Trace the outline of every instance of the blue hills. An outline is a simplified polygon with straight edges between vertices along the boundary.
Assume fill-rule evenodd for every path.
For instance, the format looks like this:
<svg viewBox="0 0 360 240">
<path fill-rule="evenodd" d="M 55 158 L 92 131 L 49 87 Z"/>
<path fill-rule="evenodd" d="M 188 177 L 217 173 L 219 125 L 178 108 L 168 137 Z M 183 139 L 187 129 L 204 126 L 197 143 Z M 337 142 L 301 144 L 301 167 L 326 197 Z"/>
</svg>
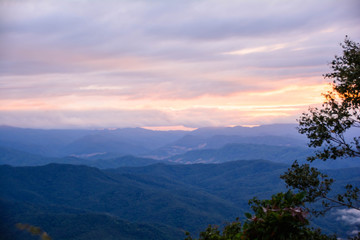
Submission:
<svg viewBox="0 0 360 240">
<path fill-rule="evenodd" d="M 4 126 L 0 127 L 0 230 L 2 239 L 32 239 L 32 237 L 14 227 L 17 222 L 28 223 L 42 228 L 56 239 L 184 239 L 186 230 L 195 235 L 209 224 L 223 224 L 243 215 L 249 208 L 246 202 L 255 196 L 264 199 L 279 191 L 285 191 L 285 186 L 279 177 L 290 165 L 296 159 L 303 162 L 314 152 L 306 146 L 306 138 L 298 134 L 294 124 L 278 124 L 255 127 L 203 128 L 191 132 L 179 131 L 159 132 L 139 128 L 108 130 L 57 130 L 25 129 Z M 314 164 L 335 178 L 334 192 L 338 191 L 347 183 L 360 184 L 360 162 L 356 159 L 341 159 Z M 313 220 L 314 224 L 321 227 L 327 232 L 346 236 L 347 232 L 352 230 L 351 226 L 337 219 L 341 217 L 335 211 L 326 217 Z"/>
<path fill-rule="evenodd" d="M 80 239 L 85 236 L 104 236 L 100 239 L 127 239 L 121 237 L 134 235 L 133 239 L 141 238 L 146 231 L 152 232 L 147 239 L 155 239 L 154 235 L 159 239 L 184 239 L 184 231 L 189 231 L 195 234 L 210 224 L 221 224 L 232 220 L 248 211 L 247 201 L 254 196 L 261 198 L 267 198 L 273 193 L 285 190 L 283 182 L 279 179 L 279 175 L 287 169 L 287 165 L 261 160 L 239 161 L 216 164 L 170 165 L 162 164 L 157 164 L 141 167 L 125 167 L 103 170 L 86 166 L 63 164 L 52 164 L 34 167 L 14 167 L 6 165 L 0 166 L 0 178 L 1 188 L 0 192 L 2 224 L 5 235 L 23 237 L 14 227 L 14 223 L 24 222 L 43 227 L 55 239 Z M 350 180 L 355 184 L 360 184 L 360 169 L 355 167 L 350 169 L 328 170 L 329 175 L 335 175 L 338 180 L 338 186 Z M 347 228 L 339 223 L 338 228 L 332 229 L 343 235 Z M 326 226 L 329 219 L 323 219 L 318 224 Z M 77 222 L 84 230 L 72 227 Z M 111 231 L 103 231 L 113 227 Z"/>
</svg>

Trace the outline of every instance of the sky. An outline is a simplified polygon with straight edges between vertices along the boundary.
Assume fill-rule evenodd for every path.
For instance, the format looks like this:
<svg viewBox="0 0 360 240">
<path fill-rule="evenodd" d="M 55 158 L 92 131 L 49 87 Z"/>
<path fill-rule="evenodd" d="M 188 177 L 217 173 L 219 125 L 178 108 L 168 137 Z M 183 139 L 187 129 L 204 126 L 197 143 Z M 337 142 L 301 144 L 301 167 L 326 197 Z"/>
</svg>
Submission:
<svg viewBox="0 0 360 240">
<path fill-rule="evenodd" d="M 341 54 L 340 44 L 347 34 L 355 42 L 360 42 L 360 2 L 356 0 L 306 0 L 280 1 L 262 0 L 86 0 L 0 0 L 0 125 L 34 128 L 105 128 L 146 127 L 152 129 L 188 129 L 213 126 L 257 125 L 276 123 L 296 123 L 296 119 L 311 106 L 317 106 L 324 100 L 321 94 L 329 90 L 329 79 L 324 79 L 322 75 L 330 71 L 329 64 L 336 54 Z"/>
</svg>

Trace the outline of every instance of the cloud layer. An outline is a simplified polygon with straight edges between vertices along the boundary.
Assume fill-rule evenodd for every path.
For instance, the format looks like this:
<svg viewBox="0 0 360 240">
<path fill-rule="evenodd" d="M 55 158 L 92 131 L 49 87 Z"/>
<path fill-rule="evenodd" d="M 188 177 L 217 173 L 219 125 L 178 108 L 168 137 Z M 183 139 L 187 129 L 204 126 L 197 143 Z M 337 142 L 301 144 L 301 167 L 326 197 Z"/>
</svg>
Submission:
<svg viewBox="0 0 360 240">
<path fill-rule="evenodd" d="M 336 219 L 337 220 L 342 222 L 346 224 L 346 225 L 350 225 L 354 227 L 353 228 L 349 233 L 349 235 L 357 235 L 359 231 L 358 227 L 360 224 L 360 211 L 356 209 L 341 209 L 334 213 L 338 216 Z"/>
<path fill-rule="evenodd" d="M 308 105 L 321 103 L 321 92 L 325 91 L 326 83 L 321 75 L 329 70 L 327 64 L 341 50 L 337 43 L 342 42 L 346 34 L 355 40 L 360 39 L 359 25 L 360 17 L 356 11 L 360 6 L 356 0 L 334 1 L 204 1 L 152 1 L 132 0 L 34 1 L 2 0 L 0 4 L 0 124 L 33 127 L 95 127 L 158 126 L 184 125 L 190 127 L 223 125 L 258 124 L 274 122 L 292 122 Z"/>
</svg>

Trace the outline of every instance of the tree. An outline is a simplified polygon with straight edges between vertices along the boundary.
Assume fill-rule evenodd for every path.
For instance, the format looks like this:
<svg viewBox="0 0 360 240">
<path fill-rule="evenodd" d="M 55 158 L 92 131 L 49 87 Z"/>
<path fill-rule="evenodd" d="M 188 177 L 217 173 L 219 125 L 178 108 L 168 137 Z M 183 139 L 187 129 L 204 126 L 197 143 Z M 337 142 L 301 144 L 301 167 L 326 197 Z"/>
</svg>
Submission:
<svg viewBox="0 0 360 240">
<path fill-rule="evenodd" d="M 254 214 L 247 213 L 245 221 L 243 225 L 237 220 L 226 225 L 221 232 L 217 226 L 209 226 L 205 231 L 201 232 L 199 240 L 222 240 L 275 239 L 336 239 L 336 237 L 323 235 L 319 229 L 312 229 L 308 227 L 309 223 L 307 213 L 323 214 L 328 210 L 335 207 L 347 207 L 359 210 L 359 188 L 349 184 L 345 186 L 345 193 L 329 196 L 333 179 L 308 164 L 299 164 L 296 160 L 286 173 L 281 176 L 289 188 L 293 188 L 294 192 L 290 190 L 286 193 L 278 193 L 269 200 L 259 200 L 255 198 L 249 201 Z M 303 113 L 299 120 L 299 132 L 306 135 L 310 141 L 309 146 L 317 149 L 314 156 L 307 158 L 310 163 L 318 159 L 325 161 L 329 159 L 335 159 L 347 157 L 360 157 L 360 136 L 351 137 L 347 136 L 349 131 L 360 127 L 360 44 L 352 41 L 346 36 L 344 43 L 340 44 L 343 49 L 343 56 L 336 56 L 331 63 L 332 72 L 324 75 L 325 79 L 331 79 L 332 90 L 324 94 L 325 100 L 321 108 L 310 108 L 308 113 Z M 308 204 L 321 200 L 325 209 L 309 209 Z M 351 240 L 360 239 L 360 233 Z M 186 240 L 193 240 L 188 233 Z"/>
<path fill-rule="evenodd" d="M 299 133 L 306 134 L 309 140 L 309 146 L 317 149 L 314 156 L 309 157 L 307 161 L 312 162 L 318 160 L 340 159 L 345 157 L 356 158 L 360 158 L 360 136 L 350 137 L 349 131 L 360 128 L 360 44 L 352 41 L 346 36 L 344 43 L 340 44 L 343 48 L 343 52 L 342 56 L 335 56 L 335 58 L 331 63 L 332 72 L 324 75 L 324 79 L 331 79 L 332 90 L 324 94 L 325 100 L 321 108 L 311 108 L 299 118 Z M 330 209 L 336 207 L 346 207 L 360 210 L 359 203 L 359 188 L 349 184 L 345 186 L 345 192 L 331 197 L 327 194 L 331 191 L 331 184 L 335 181 L 308 164 L 299 165 L 296 161 L 292 166 L 281 178 L 284 179 L 288 187 L 302 191 L 307 192 L 306 201 L 313 202 L 320 200 L 320 198 L 325 209 L 311 211 L 316 214 L 323 214 Z"/>
<path fill-rule="evenodd" d="M 34 236 L 40 236 L 38 237 L 42 240 L 51 240 L 51 237 L 44 231 L 40 228 L 32 225 L 20 223 L 17 223 L 16 226 L 19 230 L 25 231 L 29 233 Z"/>
<path fill-rule="evenodd" d="M 313 161 L 316 159 L 326 160 L 331 159 L 335 159 L 343 157 L 360 157 L 360 135 L 351 139 L 346 139 L 346 133 L 350 128 L 360 128 L 360 44 L 352 41 L 346 36 L 344 43 L 340 45 L 343 47 L 343 56 L 335 56 L 335 58 L 331 63 L 332 72 L 324 75 L 325 79 L 331 79 L 332 90 L 324 94 L 326 101 L 323 103 L 322 108 L 310 108 L 308 113 L 303 113 L 299 120 L 299 132 L 306 135 L 310 141 L 309 146 L 316 148 L 323 147 L 316 152 L 315 156 L 309 158 L 308 161 Z"/>
<path fill-rule="evenodd" d="M 252 240 L 256 239 L 269 240 L 286 240 L 290 239 L 295 240 L 301 240 L 305 239 L 314 240 L 335 240 L 337 236 L 329 236 L 322 234 L 320 230 L 318 229 L 309 228 L 309 222 L 307 218 L 308 213 L 304 205 L 305 193 L 294 193 L 291 191 L 287 191 L 289 192 L 274 194 L 270 200 L 260 200 L 254 198 L 248 202 L 255 214 L 245 213 L 246 219 L 243 225 L 239 222 L 239 219 L 226 225 L 222 231 L 219 230 L 217 226 L 213 226 L 209 225 L 207 229 L 200 233 L 199 240 Z M 188 234 L 186 240 L 193 240 L 193 238 Z"/>
</svg>

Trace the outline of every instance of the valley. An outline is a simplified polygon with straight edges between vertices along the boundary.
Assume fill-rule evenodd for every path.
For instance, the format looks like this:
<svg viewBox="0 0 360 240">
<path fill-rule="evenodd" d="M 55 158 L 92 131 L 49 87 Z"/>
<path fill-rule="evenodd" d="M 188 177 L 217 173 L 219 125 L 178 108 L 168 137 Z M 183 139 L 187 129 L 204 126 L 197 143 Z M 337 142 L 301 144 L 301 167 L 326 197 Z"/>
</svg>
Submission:
<svg viewBox="0 0 360 240">
<path fill-rule="evenodd" d="M 1 231 L 5 239 L 32 239 L 14 227 L 17 222 L 26 223 L 41 227 L 55 239 L 175 239 L 184 239 L 186 230 L 195 236 L 209 224 L 221 225 L 232 221 L 237 217 L 243 218 L 245 212 L 250 211 L 247 201 L 255 196 L 261 199 L 269 198 L 274 193 L 286 190 L 284 183 L 279 177 L 295 159 L 305 162 L 306 156 L 312 153 L 305 145 L 304 139 L 295 135 L 294 125 L 283 125 L 283 132 L 277 130 L 272 132 L 270 127 L 256 128 L 245 128 L 201 129 L 190 132 L 179 131 L 171 132 L 163 132 L 140 129 L 132 129 L 112 131 L 104 131 L 42 130 L 21 129 L 5 127 L 0 128 L 0 164 L 0 169 Z M 354 159 L 345 159 L 334 164 L 330 162 L 322 165 L 328 174 L 336 177 L 334 192 L 350 181 L 354 184 L 360 184 L 360 169 Z M 324 218 L 315 219 L 315 224 L 322 227 L 326 232 L 344 235 L 353 227 L 341 221 L 334 223 L 333 219 L 340 218 L 335 210 L 332 214 Z M 139 146 L 139 153 L 131 146 Z M 28 152 L 29 146 L 35 146 L 32 151 Z M 129 143 L 121 145 L 127 138 Z M 150 140 L 151 144 L 142 144 Z M 22 134 L 28 138 L 21 138 Z M 96 139 L 99 134 L 103 136 Z"/>
</svg>

